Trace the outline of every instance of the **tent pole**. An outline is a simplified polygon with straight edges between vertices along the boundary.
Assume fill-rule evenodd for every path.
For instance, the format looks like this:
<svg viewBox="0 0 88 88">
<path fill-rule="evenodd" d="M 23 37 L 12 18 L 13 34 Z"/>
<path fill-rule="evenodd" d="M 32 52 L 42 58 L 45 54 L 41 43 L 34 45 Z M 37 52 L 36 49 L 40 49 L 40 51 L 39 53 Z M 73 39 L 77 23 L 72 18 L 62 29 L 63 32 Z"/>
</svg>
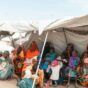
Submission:
<svg viewBox="0 0 88 88">
<path fill-rule="evenodd" d="M 67 46 L 68 43 L 66 33 L 64 27 L 63 30 L 66 43 Z"/>
<path fill-rule="evenodd" d="M 42 51 L 40 55 L 40 60 L 39 58 L 38 66 L 36 72 L 36 76 L 38 73 L 39 67 L 41 63 L 42 57 L 44 51 L 45 45 L 47 41 L 48 35 L 49 33 L 47 31 L 46 35 L 43 46 Z M 34 88 L 36 80 L 36 79 L 35 77 L 33 83 L 32 88 Z"/>
<path fill-rule="evenodd" d="M 15 45 L 12 37 L 10 35 L 9 37 L 10 41 L 11 39 L 12 45 L 15 49 Z"/>
</svg>

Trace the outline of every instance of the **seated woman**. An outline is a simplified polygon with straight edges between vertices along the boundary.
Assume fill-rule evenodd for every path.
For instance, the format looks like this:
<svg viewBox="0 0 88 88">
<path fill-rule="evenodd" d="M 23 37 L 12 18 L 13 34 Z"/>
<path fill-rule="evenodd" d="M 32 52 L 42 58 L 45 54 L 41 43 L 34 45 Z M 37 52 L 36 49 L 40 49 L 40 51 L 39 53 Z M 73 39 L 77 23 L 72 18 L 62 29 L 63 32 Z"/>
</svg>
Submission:
<svg viewBox="0 0 88 88">
<path fill-rule="evenodd" d="M 16 52 L 15 50 L 15 53 L 13 61 L 15 70 L 15 73 L 20 79 L 22 74 L 20 73 L 22 73 L 23 63 L 25 59 L 25 52 L 23 47 L 21 46 L 19 46 L 17 50 Z"/>
<path fill-rule="evenodd" d="M 25 62 L 24 63 L 22 70 L 22 79 L 24 77 L 26 69 L 29 68 L 31 69 L 36 63 L 37 65 L 38 60 L 37 62 L 37 57 L 33 57 L 32 60 L 32 62 L 31 63 Z"/>
<path fill-rule="evenodd" d="M 80 65 L 77 69 L 79 74 L 79 79 L 78 79 L 82 86 L 84 86 L 88 87 L 88 57 L 84 57 L 86 58 L 83 58 L 83 63 L 82 61 L 81 67 Z"/>
<path fill-rule="evenodd" d="M 32 88 L 34 78 L 36 77 L 36 83 L 35 88 L 37 87 L 38 88 L 43 88 L 43 80 L 44 76 L 43 71 L 39 69 L 38 71 L 38 75 L 37 76 L 35 75 L 37 68 L 37 64 L 36 64 L 32 66 L 32 69 L 30 66 L 26 68 L 24 77 L 23 78 L 19 84 L 18 83 L 19 88 Z"/>
<path fill-rule="evenodd" d="M 72 53 L 74 50 L 74 45 L 72 43 L 68 43 L 70 44 L 67 44 L 67 46 L 65 50 L 62 54 L 62 58 L 63 66 L 61 70 L 62 79 L 62 83 L 65 83 L 67 79 L 65 75 L 65 72 L 64 72 L 66 68 L 67 68 L 69 64 L 69 60 L 72 55 Z"/>
<path fill-rule="evenodd" d="M 46 62 L 47 60 L 51 62 L 55 60 L 57 56 L 56 52 L 55 51 L 54 47 L 53 46 L 50 50 L 50 52 L 46 55 L 45 60 Z"/>
<path fill-rule="evenodd" d="M 32 88 L 33 83 L 33 79 L 31 78 L 33 78 L 32 73 L 32 68 L 28 67 L 27 67 L 25 71 L 25 74 L 21 81 L 19 82 L 17 86 L 19 87 L 17 88 Z M 36 88 L 35 86 L 34 88 Z"/>
<path fill-rule="evenodd" d="M 68 87 L 70 83 L 70 79 L 73 78 L 74 79 L 75 77 L 75 81 L 76 85 L 74 86 L 77 86 L 77 68 L 80 62 L 80 58 L 78 57 L 78 53 L 75 49 L 72 53 L 72 57 L 71 55 L 69 62 L 69 65 L 66 70 L 67 72 L 67 76 L 69 77 L 68 82 Z"/>
<path fill-rule="evenodd" d="M 35 41 L 33 41 L 30 45 L 29 49 L 26 51 L 26 61 L 29 61 L 31 63 L 32 62 L 32 58 L 39 55 L 40 53 L 40 52 L 37 45 Z"/>
<path fill-rule="evenodd" d="M 42 70 L 43 68 L 44 72 L 47 68 L 49 64 L 50 63 L 54 60 L 55 60 L 57 56 L 57 52 L 56 54 L 54 47 L 52 47 L 49 52 L 48 52 L 44 58 L 42 58 L 42 62 L 40 66 Z"/>
<path fill-rule="evenodd" d="M 64 64 L 66 66 L 68 66 L 69 60 L 72 55 L 72 53 L 74 50 L 74 45 L 71 43 L 69 43 L 66 48 L 66 49 L 62 54 L 62 59 L 65 59 Z"/>
<path fill-rule="evenodd" d="M 10 64 L 12 63 L 10 58 L 9 57 L 9 52 L 7 51 L 6 50 L 3 54 L 2 58 L 0 58 L 0 79 L 7 79 L 12 77 L 14 71 L 13 70 L 13 66 Z"/>
<path fill-rule="evenodd" d="M 52 46 L 51 42 L 46 42 L 45 48 L 44 49 L 43 56 L 41 57 L 45 58 L 46 56 L 50 51 Z"/>
</svg>

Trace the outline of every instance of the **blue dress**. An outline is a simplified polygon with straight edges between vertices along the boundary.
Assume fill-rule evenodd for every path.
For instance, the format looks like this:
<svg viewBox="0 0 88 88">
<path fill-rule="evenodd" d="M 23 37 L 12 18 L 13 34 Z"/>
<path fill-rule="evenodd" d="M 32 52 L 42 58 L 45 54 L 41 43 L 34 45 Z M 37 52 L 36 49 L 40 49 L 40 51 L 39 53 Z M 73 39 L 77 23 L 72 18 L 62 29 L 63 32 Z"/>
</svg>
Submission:
<svg viewBox="0 0 88 88">
<path fill-rule="evenodd" d="M 33 82 L 34 81 L 30 78 L 31 79 L 27 78 L 25 78 L 21 80 L 18 84 L 18 88 L 32 88 Z M 36 88 L 35 86 L 34 88 Z"/>
</svg>

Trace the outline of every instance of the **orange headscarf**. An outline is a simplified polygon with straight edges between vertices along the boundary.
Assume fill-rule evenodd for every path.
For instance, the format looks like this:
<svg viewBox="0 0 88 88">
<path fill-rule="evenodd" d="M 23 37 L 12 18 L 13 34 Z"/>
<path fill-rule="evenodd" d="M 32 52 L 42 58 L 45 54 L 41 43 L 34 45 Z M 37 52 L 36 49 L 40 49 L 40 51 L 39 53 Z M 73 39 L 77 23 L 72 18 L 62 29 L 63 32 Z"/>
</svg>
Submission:
<svg viewBox="0 0 88 88">
<path fill-rule="evenodd" d="M 35 41 L 33 41 L 30 46 L 26 53 L 26 58 L 30 59 L 34 57 L 39 55 L 40 53 L 38 49 L 38 47 Z"/>
</svg>

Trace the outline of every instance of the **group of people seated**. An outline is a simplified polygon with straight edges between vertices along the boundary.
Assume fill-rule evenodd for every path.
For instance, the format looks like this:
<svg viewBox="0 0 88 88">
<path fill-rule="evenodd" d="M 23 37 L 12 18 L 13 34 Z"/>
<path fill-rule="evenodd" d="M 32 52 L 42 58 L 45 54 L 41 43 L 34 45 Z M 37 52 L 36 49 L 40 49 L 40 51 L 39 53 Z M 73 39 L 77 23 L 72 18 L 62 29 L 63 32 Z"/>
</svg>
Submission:
<svg viewBox="0 0 88 88">
<path fill-rule="evenodd" d="M 68 44 L 66 48 L 62 53 L 60 56 L 58 53 L 56 53 L 54 48 L 52 44 L 48 42 L 47 41 L 43 55 L 42 60 L 40 67 L 40 70 L 41 68 L 44 72 L 44 81 L 46 88 L 50 88 L 48 87 L 54 85 L 54 86 L 58 86 L 58 84 L 62 84 L 62 85 L 66 83 L 67 84 L 66 86 L 67 88 L 70 84 L 70 81 L 73 80 L 75 81 L 75 87 L 78 87 L 77 83 L 79 83 L 83 86 L 87 86 L 88 88 L 88 46 L 87 48 L 80 57 L 78 51 L 76 50 L 74 45 L 71 43 Z"/>
<path fill-rule="evenodd" d="M 41 54 L 35 41 L 33 41 L 30 45 L 30 46 L 26 51 L 25 48 L 22 46 L 20 46 L 16 49 L 11 52 L 11 55 L 8 51 L 2 52 L 0 52 L 0 78 L 1 80 L 6 79 L 4 80 L 12 78 L 13 76 L 16 77 L 17 81 L 17 84 L 18 88 L 32 88 L 34 80 L 35 78 L 36 80 L 34 88 L 49 88 L 51 86 L 58 86 L 60 84 L 64 84 L 67 80 L 67 88 L 70 83 L 71 80 L 75 80 L 76 85 L 77 84 L 77 80 L 82 86 L 87 86 L 88 88 L 88 47 L 82 55 L 83 56 L 79 56 L 77 49 L 76 51 L 73 44 L 69 43 L 66 48 L 60 56 L 58 53 L 57 54 L 52 44 L 49 42 L 46 43 L 44 51 L 42 57 L 39 57 L 42 56 L 39 54 Z M 41 58 L 42 58 L 41 64 L 39 64 L 39 62 Z M 38 65 L 40 65 L 38 69 Z M 37 70 L 37 75 L 36 73 Z"/>
</svg>

